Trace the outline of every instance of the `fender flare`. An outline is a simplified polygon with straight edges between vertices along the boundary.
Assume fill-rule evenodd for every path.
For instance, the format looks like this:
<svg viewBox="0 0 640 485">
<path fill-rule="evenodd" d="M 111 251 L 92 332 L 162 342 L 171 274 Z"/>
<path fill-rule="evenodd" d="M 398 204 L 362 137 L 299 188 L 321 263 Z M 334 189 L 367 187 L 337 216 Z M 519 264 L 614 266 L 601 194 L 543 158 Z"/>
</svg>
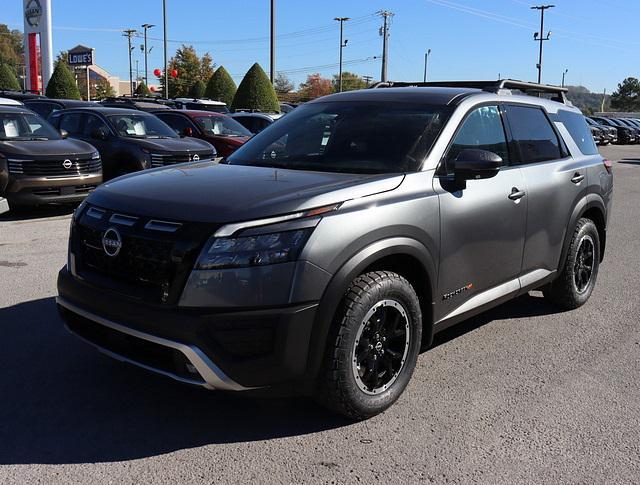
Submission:
<svg viewBox="0 0 640 485">
<path fill-rule="evenodd" d="M 336 272 L 323 292 L 314 321 L 311 338 L 312 343 L 309 353 L 307 368 L 308 374 L 314 377 L 318 374 L 324 355 L 328 335 L 333 322 L 336 310 L 350 283 L 368 267 L 382 258 L 394 255 L 402 255 L 412 257 L 421 263 L 423 269 L 427 275 L 427 286 L 430 296 L 423 309 L 423 322 L 430 322 L 423 329 L 423 337 L 430 345 L 433 335 L 433 302 L 436 291 L 436 260 L 428 249 L 421 243 L 414 239 L 406 237 L 393 237 L 374 242 L 362 249 L 343 264 L 340 269 Z"/>
<path fill-rule="evenodd" d="M 558 275 L 564 266 L 575 227 L 579 219 L 589 210 L 594 208 L 598 209 L 601 213 L 603 220 L 606 221 L 606 210 L 604 202 L 600 196 L 596 194 L 590 193 L 581 199 L 575 206 L 569 219 L 564 238 L 561 254 L 558 265 Z M 601 241 L 601 252 L 603 255 L 605 241 Z M 606 232 L 606 226 L 604 229 Z"/>
</svg>

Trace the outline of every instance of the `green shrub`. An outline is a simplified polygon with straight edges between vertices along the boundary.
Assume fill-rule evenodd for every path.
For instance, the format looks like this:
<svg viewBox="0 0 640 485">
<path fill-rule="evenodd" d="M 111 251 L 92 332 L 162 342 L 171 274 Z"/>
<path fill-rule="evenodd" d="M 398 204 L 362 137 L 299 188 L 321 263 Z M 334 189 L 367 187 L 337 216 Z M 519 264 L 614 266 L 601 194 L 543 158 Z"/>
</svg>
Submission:
<svg viewBox="0 0 640 485">
<path fill-rule="evenodd" d="M 21 88 L 19 83 L 12 69 L 9 65 L 5 64 L 0 64 L 0 89 L 7 90 L 20 90 Z"/>
<path fill-rule="evenodd" d="M 247 109 L 258 110 L 266 112 L 279 112 L 280 109 L 275 90 L 268 77 L 257 62 L 248 71 L 240 84 L 233 100 L 232 109 Z"/>
<path fill-rule="evenodd" d="M 56 63 L 52 76 L 47 85 L 46 90 L 46 96 L 51 98 L 62 99 L 82 99 L 78 88 L 76 84 L 72 73 L 66 62 L 60 59 Z"/>
<path fill-rule="evenodd" d="M 205 96 L 210 99 L 224 102 L 229 106 L 231 106 L 237 90 L 235 83 L 224 67 L 220 66 L 214 73 L 208 81 L 205 92 Z"/>
<path fill-rule="evenodd" d="M 189 91 L 189 96 L 195 99 L 201 98 L 203 97 L 205 92 L 206 86 L 202 80 L 197 80 L 191 87 Z"/>
<path fill-rule="evenodd" d="M 137 86 L 134 92 L 136 95 L 141 96 L 149 96 L 151 93 L 149 89 L 145 83 L 141 81 L 140 81 Z"/>
</svg>

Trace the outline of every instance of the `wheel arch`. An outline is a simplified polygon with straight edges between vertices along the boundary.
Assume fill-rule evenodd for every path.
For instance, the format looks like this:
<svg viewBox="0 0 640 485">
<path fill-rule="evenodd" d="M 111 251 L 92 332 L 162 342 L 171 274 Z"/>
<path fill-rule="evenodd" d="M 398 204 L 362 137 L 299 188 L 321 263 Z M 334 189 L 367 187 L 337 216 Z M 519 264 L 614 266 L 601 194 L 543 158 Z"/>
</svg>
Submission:
<svg viewBox="0 0 640 485">
<path fill-rule="evenodd" d="M 436 269 L 435 259 L 429 250 L 420 242 L 412 238 L 398 237 L 377 241 L 364 248 L 345 262 L 332 278 L 322 296 L 313 326 L 311 340 L 313 344 L 309 351 L 308 372 L 314 377 L 320 369 L 326 346 L 327 337 L 334 320 L 337 309 L 350 283 L 358 276 L 369 271 L 383 269 L 396 272 L 406 278 L 414 287 L 419 296 L 423 318 L 423 341 L 430 346 L 433 336 L 433 297 L 435 293 Z"/>
<path fill-rule="evenodd" d="M 558 266 L 558 272 L 560 272 L 565 263 L 574 229 L 579 219 L 585 217 L 593 221 L 597 228 L 600 241 L 600 262 L 604 258 L 606 242 L 606 211 L 604 202 L 600 197 L 594 194 L 588 194 L 585 198 L 581 199 L 579 203 L 575 206 L 570 218 L 565 235 L 560 260 Z"/>
</svg>

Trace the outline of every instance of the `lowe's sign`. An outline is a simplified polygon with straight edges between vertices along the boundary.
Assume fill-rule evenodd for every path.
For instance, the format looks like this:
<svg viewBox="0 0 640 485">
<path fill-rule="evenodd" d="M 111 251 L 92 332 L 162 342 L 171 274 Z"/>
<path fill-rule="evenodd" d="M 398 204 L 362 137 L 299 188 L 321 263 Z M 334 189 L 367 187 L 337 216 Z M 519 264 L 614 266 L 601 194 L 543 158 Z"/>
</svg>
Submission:
<svg viewBox="0 0 640 485">
<path fill-rule="evenodd" d="M 92 49 L 84 51 L 68 51 L 68 64 L 71 66 L 87 66 L 93 64 L 93 51 Z"/>
</svg>

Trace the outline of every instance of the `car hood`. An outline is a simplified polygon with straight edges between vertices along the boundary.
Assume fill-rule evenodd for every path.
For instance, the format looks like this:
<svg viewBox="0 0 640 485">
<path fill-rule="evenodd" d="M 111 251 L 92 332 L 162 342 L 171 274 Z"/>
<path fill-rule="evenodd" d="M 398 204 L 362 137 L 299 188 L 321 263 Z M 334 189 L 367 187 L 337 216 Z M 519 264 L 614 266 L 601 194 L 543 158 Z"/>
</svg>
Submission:
<svg viewBox="0 0 640 485">
<path fill-rule="evenodd" d="M 56 158 L 83 155 L 93 154 L 96 150 L 93 146 L 83 141 L 71 139 L 61 139 L 59 140 L 4 141 L 0 141 L 0 154 L 27 157 Z"/>
<path fill-rule="evenodd" d="M 177 153 L 193 152 L 210 151 L 214 150 L 213 146 L 209 143 L 203 140 L 189 137 L 183 138 L 161 138 L 157 139 L 141 138 L 129 138 L 127 139 L 153 152 L 166 153 L 166 152 Z"/>
<path fill-rule="evenodd" d="M 216 135 L 208 136 L 207 139 L 213 141 L 217 140 L 222 141 L 230 145 L 235 147 L 239 147 L 249 140 L 252 136 L 232 136 Z"/>
<path fill-rule="evenodd" d="M 404 175 L 393 174 L 371 175 L 302 171 L 246 166 L 222 165 L 204 162 L 150 170 L 124 176 L 106 183 L 93 192 L 88 199 L 89 203 L 105 208 L 143 216 L 196 222 L 227 223 L 268 217 L 331 204 L 392 190 L 402 182 Z"/>
</svg>

